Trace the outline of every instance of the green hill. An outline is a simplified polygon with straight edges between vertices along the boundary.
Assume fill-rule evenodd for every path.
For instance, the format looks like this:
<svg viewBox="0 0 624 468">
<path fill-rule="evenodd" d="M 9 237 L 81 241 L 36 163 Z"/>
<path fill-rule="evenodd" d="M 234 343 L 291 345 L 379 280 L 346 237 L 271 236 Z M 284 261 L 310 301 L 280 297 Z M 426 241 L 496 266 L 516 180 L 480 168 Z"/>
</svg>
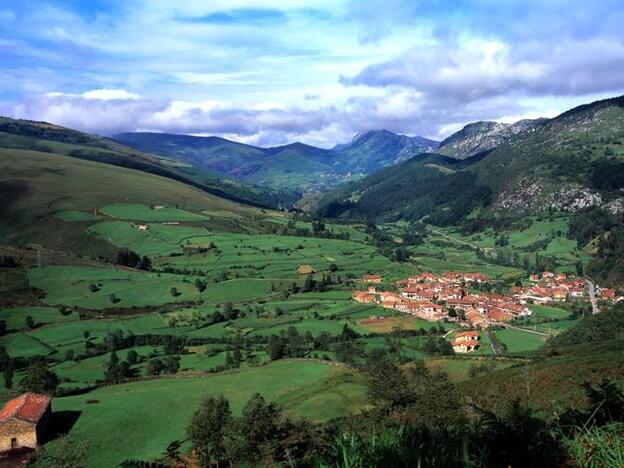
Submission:
<svg viewBox="0 0 624 468">
<path fill-rule="evenodd" d="M 163 204 L 195 211 L 211 211 L 241 214 L 253 214 L 253 208 L 218 196 L 169 178 L 141 171 L 55 153 L 12 148 L 0 147 L 0 237 L 12 245 L 23 245 L 34 242 L 65 251 L 92 252 L 97 249 L 98 242 L 86 233 L 80 220 L 107 205 L 120 202 L 147 205 Z M 62 218 L 74 219 L 78 222 L 63 222 Z"/>
<path fill-rule="evenodd" d="M 31 150 L 47 153 L 64 155 L 76 158 L 100 162 L 147 172 L 180 181 L 221 197 L 248 204 L 271 207 L 287 206 L 295 201 L 292 194 L 280 192 L 230 179 L 219 174 L 200 167 L 140 151 L 118 143 L 109 139 L 87 134 L 44 122 L 0 118 L 0 148 Z"/>
</svg>

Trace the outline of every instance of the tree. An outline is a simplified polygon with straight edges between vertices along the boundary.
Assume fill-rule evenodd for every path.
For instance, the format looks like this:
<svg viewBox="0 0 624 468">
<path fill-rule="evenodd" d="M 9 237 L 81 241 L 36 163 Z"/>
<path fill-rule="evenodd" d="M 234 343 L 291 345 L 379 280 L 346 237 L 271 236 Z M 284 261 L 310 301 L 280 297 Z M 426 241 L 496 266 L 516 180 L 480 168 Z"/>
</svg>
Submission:
<svg viewBox="0 0 624 468">
<path fill-rule="evenodd" d="M 148 376 L 161 374 L 164 369 L 164 364 L 161 359 L 156 358 L 148 361 L 145 372 Z"/>
<path fill-rule="evenodd" d="M 305 349 L 304 345 L 303 338 L 299 333 L 296 328 L 291 326 L 287 329 L 288 345 L 288 353 L 290 357 L 303 357 L 305 353 Z"/>
<path fill-rule="evenodd" d="M 0 370 L 4 370 L 8 366 L 12 364 L 10 355 L 9 355 L 4 346 L 0 346 Z"/>
<path fill-rule="evenodd" d="M 195 286 L 199 293 L 203 292 L 206 288 L 206 283 L 200 279 L 198 277 L 195 281 Z"/>
<path fill-rule="evenodd" d="M 4 320 L 0 320 L 0 336 L 5 334 L 7 329 L 7 322 Z"/>
<path fill-rule="evenodd" d="M 170 291 L 170 292 L 173 297 L 176 297 L 180 295 L 180 294 L 177 288 L 176 287 L 172 287 Z"/>
<path fill-rule="evenodd" d="M 108 381 L 114 382 L 119 380 L 125 377 L 121 375 L 121 368 L 119 359 L 115 351 L 113 351 L 110 356 L 109 360 L 105 374 L 105 379 Z"/>
<path fill-rule="evenodd" d="M 224 439 L 227 428 L 231 422 L 231 412 L 228 401 L 222 396 L 218 398 L 210 397 L 203 400 L 198 408 L 192 416 L 187 431 L 188 436 L 197 452 L 201 466 L 209 466 L 213 461 L 218 463 L 225 455 L 225 450 Z"/>
<path fill-rule="evenodd" d="M 58 376 L 48 368 L 47 362 L 43 361 L 39 361 L 27 368 L 26 374 L 22 380 L 21 385 L 24 390 L 36 393 L 50 394 L 54 393 L 59 383 Z"/>
<path fill-rule="evenodd" d="M 35 322 L 32 316 L 27 316 L 25 320 L 25 323 L 28 328 L 31 329 L 35 328 Z"/>
<path fill-rule="evenodd" d="M 133 365 L 137 363 L 139 358 L 139 354 L 133 349 L 130 349 L 127 354 L 126 361 L 131 365 Z"/>
<path fill-rule="evenodd" d="M 138 265 L 138 268 L 145 271 L 150 271 L 152 267 L 152 265 L 151 261 L 147 256 L 143 256 L 141 260 Z"/>
<path fill-rule="evenodd" d="M 13 388 L 13 374 L 14 376 L 13 366 L 10 364 L 5 368 L 3 373 L 5 385 L 5 388 L 9 390 Z"/>
<path fill-rule="evenodd" d="M 369 380 L 368 385 L 368 393 L 370 400 L 385 411 L 390 411 L 405 410 L 409 405 L 413 403 L 414 398 L 410 388 L 408 380 L 402 369 L 397 366 L 386 357 L 372 360 L 368 365 Z"/>
<path fill-rule="evenodd" d="M 257 462 L 266 456 L 272 458 L 274 450 L 272 442 L 282 438 L 281 430 L 281 412 L 278 406 L 273 403 L 268 403 L 260 394 L 256 393 L 248 401 L 243 408 L 241 416 L 236 422 L 236 428 L 240 436 L 237 444 L 235 444 L 236 451 L 231 455 L 235 460 Z"/>
<path fill-rule="evenodd" d="M 235 366 L 234 361 L 234 360 L 230 351 L 229 349 L 226 353 L 225 358 L 225 362 L 224 364 L 227 369 L 230 369 L 234 367 Z"/>
<path fill-rule="evenodd" d="M 267 352 L 271 360 L 278 360 L 283 358 L 285 353 L 285 346 L 284 342 L 280 337 L 275 335 L 271 335 L 268 340 L 267 348 Z"/>
<path fill-rule="evenodd" d="M 165 370 L 168 374 L 176 374 L 178 371 L 180 367 L 180 358 L 177 356 L 168 356 L 165 360 L 164 364 Z"/>
<path fill-rule="evenodd" d="M 314 290 L 315 282 L 312 275 L 310 274 L 308 275 L 307 275 L 302 288 L 301 291 L 305 293 L 306 292 L 310 292 Z"/>
</svg>

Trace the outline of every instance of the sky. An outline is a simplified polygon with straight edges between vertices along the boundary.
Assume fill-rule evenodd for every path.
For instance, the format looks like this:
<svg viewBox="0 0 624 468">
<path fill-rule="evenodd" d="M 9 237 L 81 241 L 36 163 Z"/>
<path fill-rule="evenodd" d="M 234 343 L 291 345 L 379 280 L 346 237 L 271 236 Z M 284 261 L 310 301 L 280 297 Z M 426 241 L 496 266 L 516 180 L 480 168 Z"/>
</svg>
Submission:
<svg viewBox="0 0 624 468">
<path fill-rule="evenodd" d="M 220 136 L 264 147 L 299 141 L 325 147 L 349 141 L 357 133 L 384 128 L 398 133 L 442 139 L 471 121 L 488 120 L 511 122 L 523 118 L 550 117 L 577 105 L 624 93 L 624 5 L 621 0 L 298 0 L 156 0 L 0 0 L 0 115 L 42 120 L 105 136 L 126 131 L 149 131 Z"/>
</svg>

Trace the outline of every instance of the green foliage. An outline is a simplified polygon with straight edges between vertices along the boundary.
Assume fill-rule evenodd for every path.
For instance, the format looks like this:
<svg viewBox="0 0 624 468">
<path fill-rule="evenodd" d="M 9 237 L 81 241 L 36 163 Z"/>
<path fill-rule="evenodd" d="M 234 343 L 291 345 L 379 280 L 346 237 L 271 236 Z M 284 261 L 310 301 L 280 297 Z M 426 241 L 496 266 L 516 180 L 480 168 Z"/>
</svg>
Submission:
<svg viewBox="0 0 624 468">
<path fill-rule="evenodd" d="M 222 396 L 218 398 L 208 397 L 202 401 L 197 409 L 192 416 L 187 431 L 188 436 L 198 454 L 198 458 L 201 466 L 206 466 L 219 461 L 224 457 L 226 452 L 225 441 L 226 432 L 231 422 L 232 416 L 228 400 Z"/>
<path fill-rule="evenodd" d="M 54 394 L 59 383 L 59 379 L 55 372 L 51 371 L 45 361 L 38 361 L 27 368 L 25 376 L 21 380 L 20 385 L 24 390 L 36 393 L 50 394 Z"/>
<path fill-rule="evenodd" d="M 28 465 L 37 468 L 45 468 L 49 467 L 62 468 L 82 468 L 88 466 L 87 459 L 87 455 L 91 444 L 84 441 L 76 440 L 70 436 L 62 436 L 56 443 L 54 447 L 46 445 L 39 449 L 36 454 L 33 461 Z"/>
<path fill-rule="evenodd" d="M 585 317 L 574 327 L 552 338 L 551 339 L 556 346 L 575 346 L 581 343 L 597 343 L 618 338 L 624 337 L 624 304 L 620 303 L 607 310 L 595 315 L 590 315 Z"/>
</svg>

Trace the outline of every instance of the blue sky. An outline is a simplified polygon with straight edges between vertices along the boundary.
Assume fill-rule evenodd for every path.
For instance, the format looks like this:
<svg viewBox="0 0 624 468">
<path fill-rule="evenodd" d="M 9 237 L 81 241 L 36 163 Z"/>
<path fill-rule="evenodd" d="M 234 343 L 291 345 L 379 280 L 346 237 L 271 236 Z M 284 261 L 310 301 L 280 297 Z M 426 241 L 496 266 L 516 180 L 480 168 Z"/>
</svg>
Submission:
<svg viewBox="0 0 624 468">
<path fill-rule="evenodd" d="M 275 1 L 73 0 L 2 0 L 0 8 L 0 114 L 48 121 L 99 134 L 141 130 L 222 136 L 264 146 L 281 144 L 297 140 L 327 147 L 350 140 L 357 132 L 380 128 L 406 134 L 441 138 L 475 120 L 513 121 L 524 117 L 553 116 L 575 105 L 624 93 L 624 9 L 621 0 L 447 0 Z"/>
</svg>

